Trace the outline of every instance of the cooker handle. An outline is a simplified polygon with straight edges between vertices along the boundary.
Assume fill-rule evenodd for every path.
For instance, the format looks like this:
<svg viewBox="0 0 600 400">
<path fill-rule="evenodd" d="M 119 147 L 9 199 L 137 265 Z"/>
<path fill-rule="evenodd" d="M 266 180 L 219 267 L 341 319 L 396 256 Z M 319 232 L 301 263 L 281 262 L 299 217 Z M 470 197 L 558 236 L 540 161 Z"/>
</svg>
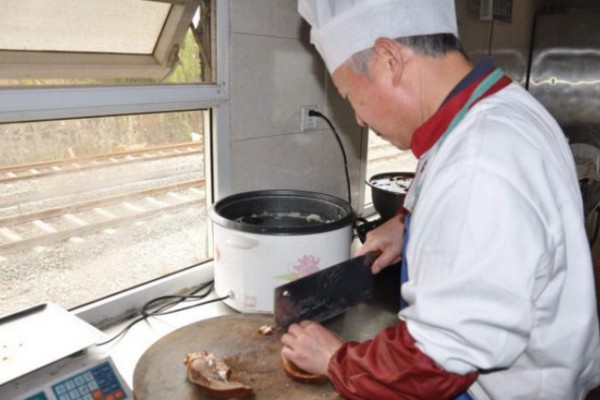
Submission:
<svg viewBox="0 0 600 400">
<path fill-rule="evenodd" d="M 235 248 L 247 250 L 257 246 L 259 242 L 257 240 L 250 238 L 238 236 L 228 236 L 225 241 L 227 245 Z"/>
</svg>

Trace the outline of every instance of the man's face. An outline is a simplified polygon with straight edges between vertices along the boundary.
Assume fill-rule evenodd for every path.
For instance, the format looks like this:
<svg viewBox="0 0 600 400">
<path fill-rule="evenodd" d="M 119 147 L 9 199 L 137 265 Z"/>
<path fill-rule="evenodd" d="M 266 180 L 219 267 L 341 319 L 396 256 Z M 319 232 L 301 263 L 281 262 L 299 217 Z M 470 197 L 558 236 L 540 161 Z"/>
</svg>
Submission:
<svg viewBox="0 0 600 400">
<path fill-rule="evenodd" d="M 334 83 L 342 97 L 349 101 L 354 110 L 357 122 L 362 126 L 369 126 L 375 133 L 399 148 L 405 150 L 409 149 L 412 133 L 416 127 L 412 121 L 409 104 L 401 104 L 407 101 L 397 87 L 393 85 L 380 68 L 370 68 L 369 73 L 359 74 L 346 62 L 336 69 L 332 75 Z"/>
</svg>

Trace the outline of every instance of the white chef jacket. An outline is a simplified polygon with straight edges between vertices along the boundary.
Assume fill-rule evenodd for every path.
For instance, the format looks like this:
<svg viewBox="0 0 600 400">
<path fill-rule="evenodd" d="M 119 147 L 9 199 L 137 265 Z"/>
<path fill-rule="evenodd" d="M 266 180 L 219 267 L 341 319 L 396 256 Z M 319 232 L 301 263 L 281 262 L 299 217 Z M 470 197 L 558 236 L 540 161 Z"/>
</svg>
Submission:
<svg viewBox="0 0 600 400">
<path fill-rule="evenodd" d="M 582 399 L 589 390 L 600 384 L 600 346 L 591 257 L 584 227 L 583 207 L 572 155 L 561 129 L 545 109 L 520 85 L 513 83 L 501 91 L 480 101 L 471 109 L 438 149 L 434 146 L 421 156 L 415 180 L 406 198 L 405 207 L 411 211 L 410 239 L 406 251 L 409 279 L 402 287 L 402 297 L 410 304 L 399 313 L 420 349 L 447 371 L 463 374 L 480 369 L 480 377 L 468 391 L 475 399 Z M 420 181 L 422 185 L 415 204 L 415 189 Z"/>
</svg>

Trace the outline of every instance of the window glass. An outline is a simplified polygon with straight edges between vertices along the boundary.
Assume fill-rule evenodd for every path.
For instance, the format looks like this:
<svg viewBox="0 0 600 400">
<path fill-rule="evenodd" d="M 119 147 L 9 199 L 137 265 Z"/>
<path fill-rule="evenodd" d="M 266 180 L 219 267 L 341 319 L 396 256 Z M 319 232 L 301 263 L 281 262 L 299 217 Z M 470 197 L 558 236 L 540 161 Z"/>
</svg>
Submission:
<svg viewBox="0 0 600 400">
<path fill-rule="evenodd" d="M 0 18 L 0 86 L 74 85 L 180 83 L 214 82 L 212 22 L 211 0 L 193 0 L 170 2 L 142 0 L 5 0 Z"/>
<path fill-rule="evenodd" d="M 66 308 L 71 308 L 165 275 L 208 259 L 206 228 L 204 130 L 208 116 L 207 111 L 196 111 L 27 123 L 0 124 L 0 164 L 0 315 L 42 302 L 52 301 Z"/>
<path fill-rule="evenodd" d="M 171 7 L 171 4 L 148 1 L 125 0 L 3 0 L 3 11 L 0 15 L 0 48 L 5 50 L 119 53 L 151 54 L 157 43 Z"/>
<path fill-rule="evenodd" d="M 210 147 L 220 114 L 219 106 L 225 99 L 220 85 L 216 83 L 216 42 L 225 49 L 218 54 L 226 56 L 226 41 L 216 37 L 216 0 L 85 0 L 7 0 L 0 15 L 0 103 L 10 105 L 0 111 L 0 311 L 1 315 L 49 301 L 70 309 L 171 274 L 203 262 L 211 257 L 207 232 L 207 202 L 212 197 Z M 226 83 L 227 71 L 221 62 L 220 79 Z M 219 22 L 226 24 L 228 16 L 223 14 Z M 41 22 L 49 18 L 47 30 Z"/>
<path fill-rule="evenodd" d="M 416 170 L 417 160 L 411 151 L 403 151 L 398 149 L 388 142 L 382 139 L 371 131 L 369 131 L 366 176 L 367 181 L 374 175 L 387 172 L 413 172 Z M 369 186 L 366 184 L 364 204 L 367 208 L 372 205 L 371 191 Z"/>
</svg>

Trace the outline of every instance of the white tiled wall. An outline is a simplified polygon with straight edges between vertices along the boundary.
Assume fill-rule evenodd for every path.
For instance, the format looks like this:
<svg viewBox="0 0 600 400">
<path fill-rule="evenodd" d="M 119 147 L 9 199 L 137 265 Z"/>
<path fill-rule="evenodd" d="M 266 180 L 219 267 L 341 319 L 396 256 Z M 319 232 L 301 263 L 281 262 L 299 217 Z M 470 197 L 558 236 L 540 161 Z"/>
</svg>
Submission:
<svg viewBox="0 0 600 400">
<path fill-rule="evenodd" d="M 353 205 L 357 202 L 361 178 L 359 173 L 362 136 L 367 133 L 357 125 L 351 107 L 340 97 L 332 86 L 323 62 L 309 40 L 309 27 L 301 18 L 297 11 L 297 0 L 230 0 L 230 125 L 233 192 L 268 189 L 297 189 L 329 193 L 345 199 L 347 195 L 342 157 L 335 139 L 324 121 L 319 120 L 318 129 L 300 133 L 300 107 L 306 105 L 314 105 L 332 120 L 342 139 L 348 157 L 353 189 Z"/>
<path fill-rule="evenodd" d="M 230 0 L 230 114 L 232 177 L 232 192 L 238 192 L 276 188 L 309 190 L 333 194 L 345 199 L 347 195 L 342 157 L 332 134 L 324 121 L 319 120 L 317 131 L 300 132 L 300 106 L 314 105 L 332 120 L 342 138 L 348 156 L 353 194 L 353 204 L 357 206 L 359 194 L 364 178 L 361 174 L 361 153 L 361 143 L 366 144 L 366 131 L 357 125 L 352 109 L 337 93 L 320 57 L 309 40 L 309 26 L 301 18 L 297 11 L 297 0 Z M 492 42 L 490 22 L 479 20 L 479 0 L 456 0 L 460 34 L 467 50 L 475 63 L 487 57 L 490 42 L 493 60 L 519 82 L 525 79 L 533 18 L 545 0 L 513 1 L 512 23 L 494 22 Z"/>
</svg>

